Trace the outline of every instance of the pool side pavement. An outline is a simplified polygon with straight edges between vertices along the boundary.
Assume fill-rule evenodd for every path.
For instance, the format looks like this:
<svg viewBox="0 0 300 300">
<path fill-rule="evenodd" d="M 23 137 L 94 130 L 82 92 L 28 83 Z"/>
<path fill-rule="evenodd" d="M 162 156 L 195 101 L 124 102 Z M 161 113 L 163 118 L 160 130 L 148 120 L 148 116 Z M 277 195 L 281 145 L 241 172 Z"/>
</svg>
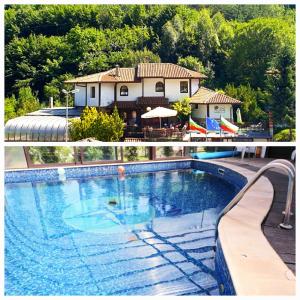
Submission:
<svg viewBox="0 0 300 300">
<path fill-rule="evenodd" d="M 295 275 L 286 265 L 268 241 L 262 230 L 262 224 L 272 205 L 274 193 L 273 186 L 269 180 L 264 175 L 254 184 L 237 205 L 222 218 L 218 228 L 220 241 L 224 255 L 232 280 L 237 296 L 295 295 L 296 291 L 296 282 Z M 238 172 L 250 179 L 255 173 L 249 169 L 232 164 L 231 158 L 226 163 L 224 159 L 210 161 Z M 256 160 L 251 160 L 252 163 Z"/>
</svg>

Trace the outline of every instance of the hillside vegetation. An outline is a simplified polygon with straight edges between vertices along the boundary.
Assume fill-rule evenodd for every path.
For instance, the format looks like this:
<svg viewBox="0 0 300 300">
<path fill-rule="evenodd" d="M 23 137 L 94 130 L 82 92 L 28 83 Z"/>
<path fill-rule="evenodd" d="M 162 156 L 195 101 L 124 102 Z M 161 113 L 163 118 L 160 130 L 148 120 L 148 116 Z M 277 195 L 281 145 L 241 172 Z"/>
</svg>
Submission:
<svg viewBox="0 0 300 300">
<path fill-rule="evenodd" d="M 286 127 L 293 126 L 295 115 L 295 10 L 294 6 L 270 5 L 81 5 L 11 5 L 6 7 L 5 16 L 5 81 L 6 99 L 5 106 L 5 120 L 25 113 L 47 102 L 50 96 L 54 97 L 56 105 L 61 105 L 64 100 L 61 91 L 64 79 L 107 70 L 118 64 L 122 67 L 134 66 L 140 62 L 171 62 L 205 73 L 208 77 L 204 84 L 208 87 L 220 90 L 243 101 L 242 108 L 243 121 L 256 122 L 266 119 L 268 111 L 273 111 L 275 121 Z"/>
</svg>

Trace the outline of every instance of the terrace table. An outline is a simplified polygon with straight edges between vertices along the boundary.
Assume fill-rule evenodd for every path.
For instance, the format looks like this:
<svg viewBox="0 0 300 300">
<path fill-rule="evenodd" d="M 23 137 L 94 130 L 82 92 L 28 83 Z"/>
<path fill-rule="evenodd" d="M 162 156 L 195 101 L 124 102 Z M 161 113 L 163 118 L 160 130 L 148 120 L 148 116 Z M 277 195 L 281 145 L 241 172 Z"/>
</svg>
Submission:
<svg viewBox="0 0 300 300">
<path fill-rule="evenodd" d="M 163 128 L 157 129 L 158 128 L 153 129 L 149 128 L 143 128 L 144 135 L 144 139 L 147 140 L 158 139 L 173 140 L 181 140 L 183 139 L 184 131 L 180 131 L 179 129 Z"/>
</svg>

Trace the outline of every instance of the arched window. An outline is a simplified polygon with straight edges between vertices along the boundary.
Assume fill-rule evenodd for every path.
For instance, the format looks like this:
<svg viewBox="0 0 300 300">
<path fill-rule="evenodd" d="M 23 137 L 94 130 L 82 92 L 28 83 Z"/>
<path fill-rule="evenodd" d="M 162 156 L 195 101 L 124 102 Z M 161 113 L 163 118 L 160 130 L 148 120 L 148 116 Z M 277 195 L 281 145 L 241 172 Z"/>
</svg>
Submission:
<svg viewBox="0 0 300 300">
<path fill-rule="evenodd" d="M 158 92 L 163 92 L 164 90 L 164 86 L 163 82 L 157 82 L 155 87 L 155 91 Z"/>
<path fill-rule="evenodd" d="M 120 96 L 128 96 L 128 87 L 126 86 L 121 86 L 120 91 Z"/>
</svg>

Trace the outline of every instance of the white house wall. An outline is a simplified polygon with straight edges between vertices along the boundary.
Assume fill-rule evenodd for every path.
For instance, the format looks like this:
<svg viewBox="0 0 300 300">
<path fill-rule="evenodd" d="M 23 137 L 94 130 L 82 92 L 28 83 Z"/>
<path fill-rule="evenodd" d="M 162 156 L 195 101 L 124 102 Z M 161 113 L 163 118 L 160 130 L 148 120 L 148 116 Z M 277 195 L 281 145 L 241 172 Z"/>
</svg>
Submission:
<svg viewBox="0 0 300 300">
<path fill-rule="evenodd" d="M 140 83 L 118 83 L 117 86 L 117 101 L 133 101 L 137 100 L 137 98 L 142 96 L 142 84 Z M 128 88 L 128 96 L 121 96 L 120 94 L 120 90 L 121 86 L 127 86 Z"/>
<path fill-rule="evenodd" d="M 87 106 L 99 106 L 99 84 L 97 83 L 89 83 L 87 86 Z M 91 98 L 91 87 L 95 87 L 95 97 L 93 98 Z"/>
<path fill-rule="evenodd" d="M 194 95 L 196 93 L 200 86 L 199 85 L 199 79 L 192 79 L 191 82 L 191 94 Z"/>
<path fill-rule="evenodd" d="M 86 104 L 89 106 L 99 106 L 99 83 L 87 83 L 87 92 L 85 86 L 74 85 L 76 89 L 79 89 L 79 92 L 75 94 L 75 106 L 86 106 Z M 135 101 L 139 97 L 143 96 L 143 91 L 142 82 L 138 83 L 118 83 L 116 89 L 116 93 L 117 101 Z M 170 102 L 174 102 L 180 99 L 185 97 L 189 97 L 190 93 L 180 93 L 180 81 L 187 81 L 189 85 L 189 79 L 165 79 L 165 96 Z M 114 101 L 114 83 L 101 83 L 101 87 L 100 90 L 101 94 L 100 105 L 102 107 L 106 107 Z M 157 82 L 163 82 L 163 78 L 144 78 L 144 97 L 164 97 L 164 92 L 155 92 L 155 86 Z M 191 79 L 191 88 L 190 86 L 192 95 L 198 90 L 199 86 L 199 79 Z M 128 96 L 120 96 L 120 88 L 125 84 L 128 88 Z M 93 85 L 95 88 L 95 98 L 90 98 L 91 88 Z M 226 107 L 225 117 L 230 119 L 230 112 Z M 213 110 L 213 106 L 211 109 Z"/>
<path fill-rule="evenodd" d="M 189 92 L 187 93 L 180 93 L 180 81 L 185 81 L 189 82 L 189 80 L 187 79 L 165 79 L 165 97 L 169 99 L 170 102 L 174 102 L 179 100 L 180 99 L 185 97 L 189 97 Z"/>
<path fill-rule="evenodd" d="M 192 109 L 192 118 L 196 118 L 201 119 L 205 118 L 207 113 L 207 105 L 205 104 L 206 105 L 201 105 L 199 104 L 197 109 Z"/>
<path fill-rule="evenodd" d="M 114 101 L 114 83 L 101 83 L 101 105 L 99 106 L 103 107 L 107 106 L 110 104 Z"/>
<path fill-rule="evenodd" d="M 227 119 L 231 119 L 231 109 L 232 105 L 230 104 L 210 104 L 209 107 L 209 114 L 211 118 L 215 118 L 219 119 L 221 115 L 222 116 Z"/>
<path fill-rule="evenodd" d="M 164 92 L 157 92 L 155 91 L 155 87 L 157 82 L 163 82 L 163 78 L 144 78 L 144 96 L 147 97 L 162 97 L 164 96 Z"/>
<path fill-rule="evenodd" d="M 86 89 L 86 87 L 84 86 L 75 85 L 75 89 L 77 89 L 80 91 L 76 93 L 75 94 L 74 105 L 77 106 L 85 106 Z"/>
</svg>

